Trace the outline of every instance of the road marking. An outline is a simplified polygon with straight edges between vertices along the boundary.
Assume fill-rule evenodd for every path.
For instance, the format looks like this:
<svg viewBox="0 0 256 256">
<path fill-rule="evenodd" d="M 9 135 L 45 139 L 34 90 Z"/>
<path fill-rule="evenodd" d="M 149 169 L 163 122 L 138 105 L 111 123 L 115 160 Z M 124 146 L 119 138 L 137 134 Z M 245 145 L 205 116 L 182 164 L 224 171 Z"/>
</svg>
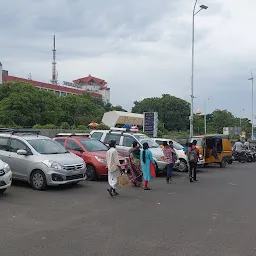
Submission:
<svg viewBox="0 0 256 256">
<path fill-rule="evenodd" d="M 172 192 L 168 193 L 168 195 L 173 195 L 177 193 L 175 192 Z"/>
<path fill-rule="evenodd" d="M 232 183 L 228 183 L 229 185 L 236 186 L 238 184 Z"/>
</svg>

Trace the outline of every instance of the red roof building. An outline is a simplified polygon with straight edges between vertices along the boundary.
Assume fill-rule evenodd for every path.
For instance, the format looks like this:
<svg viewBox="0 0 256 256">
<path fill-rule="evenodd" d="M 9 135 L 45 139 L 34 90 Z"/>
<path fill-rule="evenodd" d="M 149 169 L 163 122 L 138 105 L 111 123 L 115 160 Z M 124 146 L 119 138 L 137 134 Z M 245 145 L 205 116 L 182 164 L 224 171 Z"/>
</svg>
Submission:
<svg viewBox="0 0 256 256">
<path fill-rule="evenodd" d="M 86 92 L 88 92 L 94 97 L 103 99 L 103 95 L 100 93 L 94 91 L 77 88 L 72 87 L 68 86 L 51 84 L 28 79 L 21 78 L 13 76 L 9 76 L 8 73 L 9 72 L 3 72 L 2 77 L 2 81 L 3 83 L 12 82 L 24 82 L 33 85 L 38 88 L 54 92 L 60 96 L 65 96 L 69 94 L 78 95 L 82 95 Z"/>
</svg>

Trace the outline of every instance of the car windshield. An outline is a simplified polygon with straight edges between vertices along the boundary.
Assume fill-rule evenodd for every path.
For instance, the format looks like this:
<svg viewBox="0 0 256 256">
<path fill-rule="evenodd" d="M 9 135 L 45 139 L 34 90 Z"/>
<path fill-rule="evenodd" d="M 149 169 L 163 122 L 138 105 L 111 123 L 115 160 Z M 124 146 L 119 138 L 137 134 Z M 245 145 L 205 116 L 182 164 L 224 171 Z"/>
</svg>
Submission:
<svg viewBox="0 0 256 256">
<path fill-rule="evenodd" d="M 141 144 L 148 143 L 150 149 L 151 148 L 159 148 L 159 144 L 158 144 L 153 140 L 149 137 L 145 135 L 134 135 L 134 136 L 140 143 Z"/>
<path fill-rule="evenodd" d="M 203 142 L 204 142 L 202 138 L 192 138 L 191 141 L 192 143 L 194 140 L 197 141 L 197 146 L 203 146 Z"/>
<path fill-rule="evenodd" d="M 173 141 L 173 147 L 177 150 L 183 150 L 184 147 L 180 144 L 177 142 Z"/>
<path fill-rule="evenodd" d="M 62 145 L 57 142 L 50 139 L 37 139 L 33 140 L 28 140 L 28 142 L 38 153 L 43 154 L 62 154 L 69 153 Z"/>
<path fill-rule="evenodd" d="M 101 142 L 95 139 L 82 139 L 80 140 L 79 140 L 83 146 L 84 146 L 86 150 L 90 152 L 107 151 L 108 149 L 108 147 Z"/>
</svg>

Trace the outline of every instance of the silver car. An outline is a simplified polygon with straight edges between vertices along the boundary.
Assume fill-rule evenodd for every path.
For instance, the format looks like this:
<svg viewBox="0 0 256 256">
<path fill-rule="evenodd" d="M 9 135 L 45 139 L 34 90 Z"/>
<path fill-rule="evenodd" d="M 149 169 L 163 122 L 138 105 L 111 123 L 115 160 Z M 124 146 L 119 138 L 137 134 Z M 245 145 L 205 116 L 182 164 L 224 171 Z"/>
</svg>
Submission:
<svg viewBox="0 0 256 256">
<path fill-rule="evenodd" d="M 1 160 L 0 161 L 0 194 L 2 194 L 5 190 L 11 186 L 12 180 L 12 173 L 9 165 Z"/>
<path fill-rule="evenodd" d="M 14 181 L 15 180 L 21 180 L 29 182 L 34 189 L 39 190 L 44 190 L 48 185 L 53 186 L 71 183 L 77 183 L 86 179 L 86 165 L 83 159 L 67 151 L 63 146 L 47 137 L 38 134 L 25 132 L 22 133 L 19 129 L 19 131 L 4 132 L 0 132 L 0 157 L 4 162 L 8 163 L 12 171 Z"/>
</svg>

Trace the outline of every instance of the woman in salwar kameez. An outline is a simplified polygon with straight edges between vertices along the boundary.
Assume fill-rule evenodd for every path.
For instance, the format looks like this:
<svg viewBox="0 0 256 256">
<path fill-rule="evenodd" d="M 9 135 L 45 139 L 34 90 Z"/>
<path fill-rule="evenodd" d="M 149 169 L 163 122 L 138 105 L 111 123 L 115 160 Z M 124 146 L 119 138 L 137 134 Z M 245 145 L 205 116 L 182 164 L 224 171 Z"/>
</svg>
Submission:
<svg viewBox="0 0 256 256">
<path fill-rule="evenodd" d="M 141 186 L 142 182 L 142 174 L 140 160 L 140 150 L 136 141 L 134 141 L 131 149 L 130 150 L 129 158 L 130 162 L 130 179 L 134 186 L 139 187 Z"/>
</svg>

